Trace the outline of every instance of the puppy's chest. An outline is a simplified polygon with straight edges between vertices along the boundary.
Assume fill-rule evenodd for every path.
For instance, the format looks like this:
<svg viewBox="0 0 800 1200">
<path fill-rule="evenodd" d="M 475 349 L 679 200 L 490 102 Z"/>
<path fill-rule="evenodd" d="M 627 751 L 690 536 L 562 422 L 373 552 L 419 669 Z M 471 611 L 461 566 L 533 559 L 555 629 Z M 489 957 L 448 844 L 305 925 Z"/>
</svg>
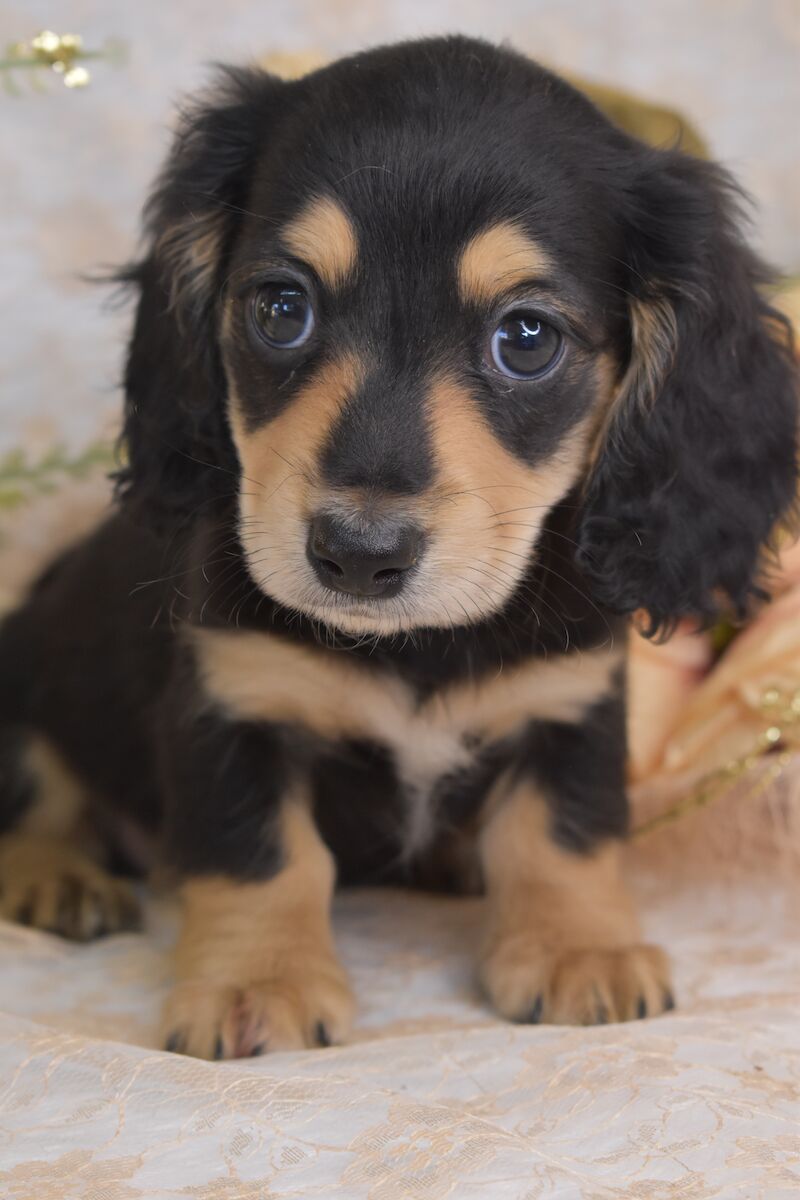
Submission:
<svg viewBox="0 0 800 1200">
<path fill-rule="evenodd" d="M 394 844 L 398 861 L 411 862 L 432 844 L 439 828 L 459 826 L 479 809 L 501 761 L 508 761 L 513 739 L 511 730 L 503 737 L 491 731 L 478 705 L 448 703 L 447 691 L 420 701 L 412 689 L 394 681 L 388 686 L 381 706 L 374 704 L 375 697 L 364 696 L 357 718 L 358 736 L 324 745 L 315 778 L 315 798 L 327 817 L 336 823 L 344 808 L 359 815 L 359 823 L 380 832 Z M 330 840 L 336 845 L 336 830 Z"/>
<path fill-rule="evenodd" d="M 453 806 L 463 810 L 465 798 L 469 796 L 478 803 L 483 794 L 475 795 L 475 782 L 481 777 L 481 765 L 490 745 L 488 734 L 480 728 L 479 714 L 461 714 L 463 721 L 449 716 L 445 708 L 437 720 L 432 720 L 428 706 L 415 706 L 410 693 L 407 706 L 397 712 L 397 719 L 383 728 L 382 744 L 388 754 L 395 779 L 395 791 L 399 799 L 399 821 L 404 855 L 412 857 L 430 843 L 439 820 L 452 815 Z"/>
<path fill-rule="evenodd" d="M 431 801 L 449 780 L 463 781 L 480 774 L 489 751 L 512 741 L 534 720 L 575 721 L 606 692 L 621 656 L 607 649 L 586 654 L 527 660 L 512 667 L 446 685 L 423 697 L 391 668 L 373 665 L 346 653 L 291 643 L 274 635 L 203 630 L 195 635 L 195 656 L 205 692 L 234 719 L 292 726 L 310 735 L 328 759 L 346 758 L 354 745 L 378 747 L 390 761 L 397 781 L 408 802 L 411 841 L 422 835 Z"/>
</svg>

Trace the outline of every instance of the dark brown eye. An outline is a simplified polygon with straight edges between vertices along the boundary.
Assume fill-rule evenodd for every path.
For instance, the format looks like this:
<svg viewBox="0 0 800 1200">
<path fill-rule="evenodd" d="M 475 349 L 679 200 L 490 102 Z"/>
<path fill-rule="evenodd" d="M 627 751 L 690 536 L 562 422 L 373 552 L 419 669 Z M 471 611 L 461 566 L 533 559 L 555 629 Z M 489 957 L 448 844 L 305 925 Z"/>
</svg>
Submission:
<svg viewBox="0 0 800 1200">
<path fill-rule="evenodd" d="M 555 365 L 561 355 L 563 339 L 559 331 L 532 313 L 518 310 L 505 316 L 493 335 L 491 342 L 491 353 L 495 364 L 505 375 L 518 379 L 534 379 L 542 376 Z"/>
<path fill-rule="evenodd" d="M 277 349 L 291 349 L 306 343 L 314 328 L 314 313 L 309 297 L 303 289 L 294 284 L 274 283 L 262 287 L 255 296 L 253 307 L 253 319 L 260 334 L 269 345 Z"/>
</svg>

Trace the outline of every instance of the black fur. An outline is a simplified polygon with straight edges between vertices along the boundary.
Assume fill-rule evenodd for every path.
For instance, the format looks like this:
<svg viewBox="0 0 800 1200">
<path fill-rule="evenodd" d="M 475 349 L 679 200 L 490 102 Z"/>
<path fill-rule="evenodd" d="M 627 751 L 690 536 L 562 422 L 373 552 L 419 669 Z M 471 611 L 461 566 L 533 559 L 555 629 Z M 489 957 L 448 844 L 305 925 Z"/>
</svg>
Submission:
<svg viewBox="0 0 800 1200">
<path fill-rule="evenodd" d="M 320 745 L 296 730 L 237 724 L 209 706 L 185 645 L 175 638 L 184 623 L 258 629 L 304 645 L 328 638 L 376 672 L 402 678 L 421 700 L 449 683 L 492 675 L 525 659 L 593 649 L 625 634 L 619 615 L 645 608 L 652 634 L 689 615 L 708 621 L 722 606 L 741 616 L 758 588 L 763 548 L 776 521 L 790 511 L 796 484 L 796 375 L 785 328 L 758 291 L 766 274 L 740 239 L 736 191 L 723 171 L 675 152 L 650 150 L 610 125 L 584 97 L 549 72 L 509 51 L 455 37 L 397 46 L 350 58 L 296 82 L 284 83 L 260 71 L 225 71 L 219 90 L 187 111 L 147 213 L 145 255 L 125 275 L 139 297 L 125 380 L 124 466 L 118 474 L 119 514 L 48 573 L 0 633 L 3 719 L 11 729 L 42 731 L 100 797 L 164 832 L 164 857 L 180 871 L 265 878 L 283 863 L 275 817 L 287 783 L 298 769 L 312 778 L 319 826 L 336 853 L 345 880 L 396 878 L 404 800 L 391 754 L 377 744 Z M 592 408 L 593 363 L 601 351 L 618 364 L 621 393 L 591 475 L 549 514 L 535 553 L 503 610 L 450 629 L 420 629 L 402 637 L 347 638 L 281 606 L 252 585 L 235 519 L 240 470 L 227 412 L 229 366 L 249 429 L 267 428 L 326 356 L 365 345 L 379 364 L 333 428 L 323 459 L 327 479 L 411 497 L 429 487 L 437 465 L 421 414 L 430 372 L 447 371 L 469 387 L 500 444 L 529 465 L 551 456 Z M 482 747 L 468 775 L 441 781 L 435 800 L 442 830 L 471 824 L 497 774 L 509 766 L 534 778 L 552 803 L 554 836 L 577 852 L 625 832 L 624 702 L 618 686 L 577 727 L 539 721 L 501 745 Z M 335 300 L 319 289 L 320 332 L 308 352 L 280 362 L 237 335 L 221 347 L 221 303 L 252 285 L 279 253 L 278 228 L 310 197 L 332 191 L 341 198 L 361 233 L 356 275 Z M 563 370 L 530 389 L 499 380 L 484 368 L 486 311 L 457 303 L 453 263 L 468 238 L 502 219 L 519 222 L 543 243 L 555 267 L 539 290 L 576 350 Z M 17 819 L 20 805 L 16 783 L 0 797 L 0 820 Z M 184 254 L 201 235 L 215 242 L 211 266 Z M 632 334 L 632 308 L 650 312 L 649 345 Z"/>
<path fill-rule="evenodd" d="M 744 244 L 740 233 L 740 198 L 730 178 L 717 166 L 669 152 L 643 153 L 627 222 L 628 288 L 640 301 L 667 303 L 675 318 L 650 390 L 635 385 L 617 414 L 600 464 L 589 485 L 580 533 L 579 562 L 598 599 L 620 613 L 646 609 L 650 634 L 669 630 L 681 616 L 710 620 L 726 604 L 742 619 L 758 586 L 763 550 L 777 521 L 792 506 L 797 482 L 797 369 L 788 322 L 769 306 L 759 290 L 768 281 L 765 269 Z"/>
</svg>

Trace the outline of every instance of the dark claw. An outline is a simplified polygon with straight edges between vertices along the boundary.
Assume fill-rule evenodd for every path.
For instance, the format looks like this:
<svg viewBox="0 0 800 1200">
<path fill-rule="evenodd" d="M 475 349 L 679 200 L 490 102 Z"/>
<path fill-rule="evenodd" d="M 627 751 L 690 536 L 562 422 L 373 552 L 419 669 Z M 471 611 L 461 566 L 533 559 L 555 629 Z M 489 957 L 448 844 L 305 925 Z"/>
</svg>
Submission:
<svg viewBox="0 0 800 1200">
<path fill-rule="evenodd" d="M 643 1019 L 647 1017 L 648 1013 L 646 1001 L 644 997 L 640 996 L 637 1005 L 637 1019 Z"/>
<path fill-rule="evenodd" d="M 250 1057 L 258 1057 L 263 1055 L 266 1051 L 266 1043 L 260 1043 L 253 1047 L 250 1053 Z"/>
<path fill-rule="evenodd" d="M 664 995 L 663 1006 L 664 1004 L 664 1011 L 671 1011 L 675 1009 L 675 1001 L 673 993 L 669 990 L 667 990 Z"/>
<path fill-rule="evenodd" d="M 543 998 L 541 994 L 537 996 L 532 1007 L 525 1016 L 520 1019 L 520 1023 L 529 1024 L 540 1024 L 543 1013 Z"/>
<path fill-rule="evenodd" d="M 223 1059 L 224 1055 L 224 1048 L 222 1036 L 218 1035 L 215 1041 L 213 1055 L 214 1060 L 219 1061 Z"/>
<path fill-rule="evenodd" d="M 175 1031 L 168 1036 L 164 1045 L 164 1049 L 168 1052 L 181 1054 L 183 1052 L 184 1040 L 182 1033 Z"/>
<path fill-rule="evenodd" d="M 320 1047 L 328 1047 L 332 1044 L 331 1039 L 324 1023 L 320 1021 L 317 1024 L 315 1030 L 315 1035 L 317 1043 Z"/>
<path fill-rule="evenodd" d="M 596 1011 L 595 1020 L 596 1024 L 605 1024 L 609 1023 L 609 1009 L 603 1004 L 598 1004 Z"/>
</svg>

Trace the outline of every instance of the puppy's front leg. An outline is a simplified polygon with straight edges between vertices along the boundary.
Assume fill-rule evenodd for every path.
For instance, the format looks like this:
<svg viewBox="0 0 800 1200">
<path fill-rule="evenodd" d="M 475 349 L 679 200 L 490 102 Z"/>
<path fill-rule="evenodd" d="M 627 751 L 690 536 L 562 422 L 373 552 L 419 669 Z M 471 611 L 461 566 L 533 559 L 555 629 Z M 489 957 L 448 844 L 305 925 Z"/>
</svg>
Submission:
<svg viewBox="0 0 800 1200">
<path fill-rule="evenodd" d="M 497 1010 L 507 1019 L 531 1023 L 589 1024 L 633 1019 L 660 1013 L 673 1005 L 666 955 L 659 948 L 642 944 L 633 905 L 620 876 L 620 839 L 587 830 L 587 822 L 602 825 L 602 807 L 610 797 L 604 785 L 609 747 L 593 743 L 590 731 L 553 728 L 555 742 L 563 732 L 573 753 L 556 754 L 536 771 L 528 764 L 501 779 L 490 799 L 480 847 L 487 892 L 487 926 L 481 961 L 482 980 Z M 583 829 L 573 826 L 569 837 L 570 822 L 583 821 Z"/>
<path fill-rule="evenodd" d="M 330 907 L 335 875 L 332 857 L 317 833 L 302 779 L 276 757 L 269 729 L 231 726 L 226 732 L 224 723 L 197 746 L 198 759 L 186 760 L 185 751 L 173 772 L 167 842 L 169 855 L 182 869 L 183 922 L 176 953 L 176 983 L 165 1005 L 162 1040 L 168 1049 L 204 1058 L 230 1058 L 339 1042 L 347 1036 L 354 1009 L 351 991 L 334 949 L 330 924 Z"/>
</svg>

